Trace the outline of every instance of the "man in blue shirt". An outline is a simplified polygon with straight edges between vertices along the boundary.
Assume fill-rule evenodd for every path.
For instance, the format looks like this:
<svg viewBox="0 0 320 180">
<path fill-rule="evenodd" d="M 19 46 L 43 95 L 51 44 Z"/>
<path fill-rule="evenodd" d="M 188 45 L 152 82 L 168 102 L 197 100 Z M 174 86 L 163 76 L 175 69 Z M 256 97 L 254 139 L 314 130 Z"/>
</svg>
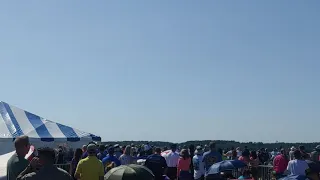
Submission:
<svg viewBox="0 0 320 180">
<path fill-rule="evenodd" d="M 97 155 L 98 159 L 102 161 L 107 155 L 107 153 L 104 145 L 100 145 L 99 148 L 99 153 Z"/>
<path fill-rule="evenodd" d="M 121 164 L 120 160 L 118 159 L 116 159 L 118 158 L 114 156 L 114 148 L 109 148 L 108 153 L 108 155 L 104 158 L 103 158 L 102 162 L 104 166 L 105 170 L 106 170 L 111 163 L 114 163 L 115 167 L 120 166 Z"/>
<path fill-rule="evenodd" d="M 209 151 L 204 153 L 203 158 L 204 165 L 205 167 L 205 175 L 206 179 L 211 179 L 211 174 L 209 177 L 207 173 L 209 168 L 214 164 L 222 161 L 222 155 L 218 152 L 216 150 L 215 143 L 213 142 L 212 141 L 209 145 L 210 150 Z M 213 176 L 212 178 L 214 178 Z"/>
<path fill-rule="evenodd" d="M 161 150 L 160 148 L 156 148 L 155 150 L 155 154 L 148 156 L 145 162 L 145 166 L 151 170 L 155 176 L 155 180 L 162 180 L 165 178 L 163 177 L 165 170 L 166 172 L 167 164 L 165 158 L 161 156 Z"/>
</svg>

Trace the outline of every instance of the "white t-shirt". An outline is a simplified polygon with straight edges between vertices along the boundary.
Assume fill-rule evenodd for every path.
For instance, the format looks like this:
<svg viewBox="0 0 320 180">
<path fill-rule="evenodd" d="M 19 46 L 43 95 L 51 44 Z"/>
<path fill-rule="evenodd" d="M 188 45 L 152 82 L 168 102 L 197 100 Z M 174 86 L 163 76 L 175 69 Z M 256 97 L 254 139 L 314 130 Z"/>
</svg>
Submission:
<svg viewBox="0 0 320 180">
<path fill-rule="evenodd" d="M 237 151 L 237 157 L 243 156 L 242 155 L 242 151 L 238 150 Z"/>
<path fill-rule="evenodd" d="M 309 168 L 309 167 L 306 161 L 304 160 L 295 160 L 297 159 L 289 161 L 287 168 L 288 172 L 289 170 L 290 175 L 305 175 L 305 170 Z"/>
<path fill-rule="evenodd" d="M 205 170 L 204 166 L 203 157 L 202 155 L 195 155 L 192 160 L 193 165 L 194 169 L 194 179 L 198 179 L 205 174 Z"/>
<path fill-rule="evenodd" d="M 177 164 L 180 157 L 178 153 L 176 152 L 171 152 L 173 151 L 169 152 L 171 153 L 165 154 L 163 156 L 165 159 L 168 167 L 177 167 Z"/>
<path fill-rule="evenodd" d="M 232 155 L 232 150 L 231 150 L 227 152 L 226 155 L 228 158 L 229 159 L 231 159 Z"/>
</svg>

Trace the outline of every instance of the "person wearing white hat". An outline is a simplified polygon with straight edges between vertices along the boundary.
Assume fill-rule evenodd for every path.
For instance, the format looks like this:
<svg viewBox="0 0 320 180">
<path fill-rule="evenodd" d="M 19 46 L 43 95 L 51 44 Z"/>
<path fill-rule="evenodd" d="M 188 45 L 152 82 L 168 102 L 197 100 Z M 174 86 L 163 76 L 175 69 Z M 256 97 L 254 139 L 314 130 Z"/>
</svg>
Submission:
<svg viewBox="0 0 320 180">
<path fill-rule="evenodd" d="M 196 180 L 200 180 L 204 179 L 205 169 L 204 170 L 203 154 L 203 150 L 201 146 L 197 146 L 195 151 L 195 155 L 193 157 L 192 161 L 194 169 L 194 179 Z"/>
<path fill-rule="evenodd" d="M 289 154 L 289 160 L 291 160 L 289 161 L 294 160 L 294 152 L 296 149 L 293 145 L 290 149 Z"/>
<path fill-rule="evenodd" d="M 237 156 L 238 157 L 240 157 L 242 154 L 241 148 L 239 147 L 236 148 Z"/>
</svg>

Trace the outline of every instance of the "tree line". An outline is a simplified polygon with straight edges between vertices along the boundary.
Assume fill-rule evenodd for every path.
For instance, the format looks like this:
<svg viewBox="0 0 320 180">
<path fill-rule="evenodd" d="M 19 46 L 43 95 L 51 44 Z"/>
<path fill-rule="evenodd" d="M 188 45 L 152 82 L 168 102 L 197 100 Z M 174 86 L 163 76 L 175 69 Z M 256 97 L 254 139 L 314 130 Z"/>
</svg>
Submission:
<svg viewBox="0 0 320 180">
<path fill-rule="evenodd" d="M 191 144 L 196 146 L 200 145 L 202 146 L 207 145 L 212 141 L 216 142 L 216 144 L 217 148 L 226 149 L 234 148 L 239 147 L 243 148 L 246 147 L 251 150 L 257 150 L 262 148 L 266 148 L 269 150 L 285 148 L 286 149 L 290 148 L 294 145 L 297 149 L 300 145 L 306 146 L 305 147 L 307 151 L 312 151 L 316 146 L 320 144 L 319 142 L 307 143 L 292 143 L 278 142 L 274 143 L 252 142 L 239 142 L 235 141 L 217 140 L 203 140 L 199 141 L 196 140 L 192 141 L 188 141 L 180 143 L 175 143 L 180 147 L 185 147 L 185 146 L 189 147 Z M 140 145 L 148 143 L 152 146 L 159 147 L 171 147 L 169 146 L 173 143 L 170 142 L 158 141 L 111 141 L 107 142 L 103 142 L 103 144 L 118 144 L 121 146 L 129 145 L 133 144 L 136 145 Z"/>
</svg>

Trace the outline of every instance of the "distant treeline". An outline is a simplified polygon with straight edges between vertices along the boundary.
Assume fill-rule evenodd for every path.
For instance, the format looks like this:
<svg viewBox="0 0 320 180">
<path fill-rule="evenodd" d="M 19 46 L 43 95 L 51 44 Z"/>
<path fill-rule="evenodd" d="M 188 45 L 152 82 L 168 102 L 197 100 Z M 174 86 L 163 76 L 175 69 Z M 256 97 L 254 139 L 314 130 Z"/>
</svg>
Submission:
<svg viewBox="0 0 320 180">
<path fill-rule="evenodd" d="M 282 142 L 272 143 L 252 142 L 241 143 L 241 142 L 234 141 L 218 140 L 214 140 L 215 143 L 216 141 L 217 148 L 228 149 L 232 147 L 237 148 L 235 147 L 239 147 L 244 148 L 246 145 L 248 149 L 252 150 L 256 150 L 262 148 L 267 148 L 270 150 L 277 148 L 279 148 L 277 149 L 283 148 L 287 149 L 293 146 L 298 147 L 301 145 L 305 146 L 306 150 L 311 151 L 318 145 L 320 144 L 320 143 L 316 142 L 312 143 L 286 143 Z M 149 143 L 150 145 L 158 147 L 170 147 L 171 142 L 155 141 L 111 141 L 107 142 L 103 142 L 103 144 L 118 144 L 122 146 L 127 145 L 133 144 L 138 145 Z M 205 146 L 203 145 L 207 145 L 213 140 L 203 140 L 201 141 L 189 141 L 181 143 L 178 143 L 178 146 L 182 147 L 184 146 L 188 146 L 192 144 L 196 146 L 198 145 Z"/>
</svg>

